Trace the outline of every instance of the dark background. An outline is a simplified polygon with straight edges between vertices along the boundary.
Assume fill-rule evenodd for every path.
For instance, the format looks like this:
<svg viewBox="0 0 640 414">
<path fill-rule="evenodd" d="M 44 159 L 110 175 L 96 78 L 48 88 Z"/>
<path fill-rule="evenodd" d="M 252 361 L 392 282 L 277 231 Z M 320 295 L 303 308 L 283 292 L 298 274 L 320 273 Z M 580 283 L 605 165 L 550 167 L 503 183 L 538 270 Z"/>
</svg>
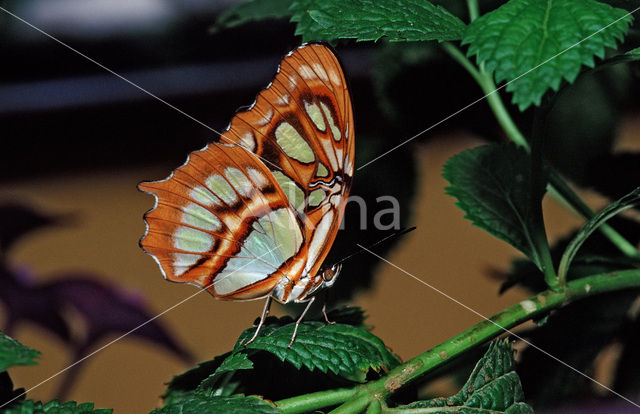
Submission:
<svg viewBox="0 0 640 414">
<path fill-rule="evenodd" d="M 46 212 L 75 215 L 74 223 L 33 235 L 16 246 L 11 263 L 29 268 L 38 280 L 48 280 L 64 269 L 86 269 L 102 275 L 103 279 L 145 297 L 151 309 L 158 313 L 196 292 L 195 287 L 165 283 L 153 261 L 138 249 L 137 241 L 144 231 L 141 215 L 152 206 L 151 198 L 136 191 L 137 181 L 162 178 L 185 160 L 187 154 L 214 139 L 215 133 L 0 10 L 0 202 L 22 202 Z M 0 5 L 214 129 L 222 131 L 237 108 L 251 103 L 258 91 L 269 83 L 282 56 L 300 44 L 293 25 L 281 20 L 253 23 L 213 33 L 209 31 L 218 14 L 236 2 L 196 0 L 1 0 Z M 444 193 L 440 170 L 447 158 L 467 147 L 504 138 L 484 101 L 356 174 L 353 192 L 367 199 L 369 225 L 377 207 L 375 198 L 390 194 L 400 200 L 402 225 L 416 225 L 419 229 L 402 239 L 393 253 L 387 245 L 388 259 L 487 316 L 525 297 L 517 289 L 498 298 L 499 281 L 490 278 L 493 269 L 506 270 L 516 251 L 472 226 Z M 464 72 L 431 46 L 340 42 L 335 46 L 349 80 L 355 115 L 359 166 L 480 97 L 482 92 Z M 364 306 L 375 331 L 403 358 L 408 358 L 479 322 L 479 318 L 391 267 L 379 265 L 376 280 L 372 279 L 377 260 L 364 254 L 348 264 L 331 293 L 333 300 Z M 640 90 L 632 69 L 597 74 L 582 81 L 555 114 L 569 127 L 552 132 L 565 138 L 573 133 L 577 139 L 551 140 L 549 156 L 571 160 L 562 168 L 577 181 L 587 181 L 600 148 L 638 148 Z M 171 354 L 140 341 L 124 339 L 89 360 L 71 397 L 123 412 L 143 412 L 152 409 L 169 378 L 187 368 Z M 259 313 L 262 303 L 220 303 L 203 293 L 163 317 L 178 339 L 202 361 L 227 350 Z M 38 368 L 19 368 L 11 372 L 17 386 L 31 387 L 66 366 L 70 359 L 62 342 L 28 324 L 17 331 L 16 338 L 44 353 Z M 331 257 L 341 257 L 353 251 L 356 243 L 370 243 L 380 238 L 379 232 L 357 230 L 357 211 L 349 207 L 346 232 L 340 233 Z M 552 239 L 581 222 L 551 200 L 545 202 L 545 216 Z M 53 397 L 55 379 L 28 394 L 33 398 L 47 400 Z M 599 131 L 588 151 L 580 140 L 584 131 Z M 513 114 L 526 130 L 532 111 Z M 601 207 L 606 201 L 587 191 L 586 198 Z M 461 2 L 447 4 L 465 18 Z M 436 385 L 451 393 L 451 383 Z"/>
</svg>

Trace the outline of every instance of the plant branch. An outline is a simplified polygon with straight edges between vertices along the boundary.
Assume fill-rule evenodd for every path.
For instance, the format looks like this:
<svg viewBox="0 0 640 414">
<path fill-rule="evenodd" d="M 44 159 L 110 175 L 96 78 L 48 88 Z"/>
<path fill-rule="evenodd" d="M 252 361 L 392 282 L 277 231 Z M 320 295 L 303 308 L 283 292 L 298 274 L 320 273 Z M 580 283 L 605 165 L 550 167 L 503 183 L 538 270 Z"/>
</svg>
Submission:
<svg viewBox="0 0 640 414">
<path fill-rule="evenodd" d="M 500 97 L 497 89 L 492 79 L 482 68 L 478 69 L 464 54 L 459 48 L 450 43 L 442 43 L 441 47 L 473 77 L 479 85 L 486 96 L 485 96 L 495 116 L 501 127 L 514 143 L 529 150 L 529 144 L 512 119 Z"/>
<path fill-rule="evenodd" d="M 472 22 L 477 18 L 479 17 L 479 8 L 478 1 L 476 0 L 467 0 L 467 4 L 470 20 Z"/>
<path fill-rule="evenodd" d="M 554 193 L 559 195 L 560 200 L 568 204 L 579 214 L 587 219 L 593 218 L 595 214 L 577 195 L 555 171 L 551 170 L 549 174 L 550 185 Z M 608 224 L 605 224 L 598 228 L 622 253 L 628 257 L 635 259 L 640 259 L 640 253 L 636 247 Z"/>
<path fill-rule="evenodd" d="M 450 339 L 395 368 L 382 378 L 350 389 L 336 389 L 298 396 L 277 402 L 276 405 L 286 414 L 302 413 L 343 403 L 330 413 L 335 414 L 359 413 L 365 411 L 372 403 L 385 401 L 391 394 L 428 373 L 448 363 L 454 358 L 495 338 L 529 320 L 539 317 L 576 300 L 608 292 L 632 288 L 640 288 L 640 270 L 634 269 L 600 274 L 582 278 L 567 283 L 566 289 L 560 292 L 548 290 L 533 296 L 506 309 Z"/>
<path fill-rule="evenodd" d="M 302 413 L 314 410 L 323 407 L 328 407 L 344 403 L 353 397 L 358 392 L 358 388 L 345 388 L 343 389 L 336 389 L 297 396 L 281 400 L 276 402 L 277 407 L 284 413 Z"/>
<path fill-rule="evenodd" d="M 545 130 L 546 108 L 536 110 L 532 136 L 531 153 L 530 157 L 531 161 L 530 171 L 531 179 L 531 203 L 530 207 L 533 221 L 533 233 L 532 235 L 535 252 L 537 256 L 548 287 L 556 291 L 560 289 L 559 280 L 555 271 L 553 262 L 545 229 L 541 201 L 543 194 L 537 194 L 541 190 L 543 191 L 547 184 L 546 170 L 543 159 L 543 153 Z"/>
<path fill-rule="evenodd" d="M 640 187 L 637 187 L 636 189 L 610 205 L 599 213 L 582 227 L 568 245 L 562 255 L 558 269 L 558 280 L 562 286 L 566 283 L 569 267 L 581 246 L 596 229 L 609 219 L 627 209 L 640 205 Z"/>
<path fill-rule="evenodd" d="M 449 43 L 442 43 L 441 47 L 473 77 L 479 85 L 484 93 L 488 103 L 502 129 L 513 142 L 531 152 L 530 145 L 513 120 L 499 94 L 491 74 L 485 71 L 483 65 L 478 68 L 471 62 L 458 47 Z M 555 197 L 571 210 L 588 220 L 593 218 L 595 214 L 566 183 L 558 174 L 550 168 L 548 192 Z M 640 259 L 640 253 L 636 247 L 609 225 L 605 224 L 598 229 L 626 256 L 635 259 Z"/>
</svg>

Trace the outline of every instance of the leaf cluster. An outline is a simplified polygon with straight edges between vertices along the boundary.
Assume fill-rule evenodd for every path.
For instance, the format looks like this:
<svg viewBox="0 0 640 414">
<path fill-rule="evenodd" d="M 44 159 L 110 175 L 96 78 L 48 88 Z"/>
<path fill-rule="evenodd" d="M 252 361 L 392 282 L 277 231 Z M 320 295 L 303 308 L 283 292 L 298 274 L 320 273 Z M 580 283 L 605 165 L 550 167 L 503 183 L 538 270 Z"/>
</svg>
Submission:
<svg viewBox="0 0 640 414">
<path fill-rule="evenodd" d="M 491 111 L 511 144 L 490 144 L 462 152 L 448 160 L 443 172 L 450 185 L 446 190 L 475 225 L 513 246 L 526 257 L 515 260 L 502 288 L 519 286 L 533 292 L 563 292 L 569 282 L 604 273 L 635 269 L 640 265 L 638 221 L 613 217 L 639 204 L 640 154 L 612 152 L 623 108 L 630 102 L 635 62 L 639 59 L 638 40 L 629 32 L 635 20 L 630 13 L 637 5 L 627 1 L 570 0 L 553 2 L 530 0 L 489 1 L 485 2 L 467 1 L 467 8 L 449 2 L 397 0 L 343 2 L 339 0 L 278 0 L 278 16 L 264 14 L 263 18 L 289 18 L 304 41 L 323 40 L 336 44 L 347 40 L 379 42 L 373 66 L 374 85 L 382 113 L 403 132 L 407 125 L 424 128 L 424 120 L 435 112 L 434 123 L 460 108 L 439 97 L 452 95 L 472 101 L 478 96 L 466 94 L 470 84 L 460 79 L 465 72 L 484 91 Z M 629 289 L 579 301 L 538 320 L 541 326 L 526 333 L 528 339 L 589 373 L 597 356 L 613 342 L 624 344 L 614 382 L 625 389 L 639 385 L 623 362 L 640 360 L 640 354 L 632 348 L 640 339 L 629 330 L 639 322 L 631 307 L 638 293 Z M 552 359 L 543 362 L 534 349 L 528 349 L 522 356 L 525 387 L 531 400 L 542 407 L 565 398 L 566 403 L 585 394 L 585 379 L 560 370 Z M 585 225 L 555 242 L 547 239 L 541 200 L 552 193 L 585 217 Z M 594 188 L 613 202 L 600 213 L 592 212 L 559 175 L 564 173 L 581 186 Z M 494 142 L 498 137 L 494 129 L 480 126 L 488 117 L 486 112 L 474 118 L 463 118 L 473 130 Z M 261 20 L 254 6 L 277 2 L 254 0 L 242 5 L 245 18 Z M 466 401 L 463 392 L 440 402 L 457 407 Z M 519 112 L 508 110 L 501 101 L 506 94 Z M 503 386 L 511 398 L 522 390 Z M 313 367 L 314 362 L 301 359 L 298 366 Z M 414 407 L 437 407 L 435 400 Z M 540 371 L 548 381 L 540 382 Z M 430 103 L 420 98 L 431 95 Z M 436 109 L 431 101 L 440 99 Z"/>
<path fill-rule="evenodd" d="M 379 377 L 401 363 L 386 347 L 379 338 L 374 336 L 361 326 L 342 324 L 329 325 L 313 321 L 302 323 L 295 342 L 288 348 L 294 322 L 286 318 L 270 318 L 255 342 L 246 346 L 242 345 L 253 335 L 254 327 L 241 333 L 234 349 L 174 378 L 167 388 L 164 407 L 151 414 L 194 413 L 202 411 L 243 413 L 256 412 L 264 413 L 287 412 L 287 398 L 306 392 L 356 385 Z M 437 412 L 436 407 L 456 408 L 465 413 L 482 413 L 489 409 L 493 412 L 516 413 L 533 413 L 532 408 L 523 402 L 524 396 L 519 378 L 515 371 L 514 351 L 508 341 L 502 340 L 491 344 L 485 354 L 478 362 L 461 390 L 454 396 L 437 398 L 396 406 L 398 411 L 431 408 L 430 412 Z M 337 318 L 359 310 L 357 308 L 343 308 L 332 313 Z M 273 403 L 276 398 L 281 401 Z"/>
<path fill-rule="evenodd" d="M 236 394 L 258 394 L 270 400 L 276 400 L 314 391 L 361 383 L 379 376 L 400 364 L 397 357 L 389 351 L 381 340 L 369 332 L 362 324 L 364 316 L 360 308 L 344 307 L 333 310 L 327 315 L 337 323 L 333 324 L 311 320 L 301 323 L 294 343 L 289 347 L 295 323 L 290 317 L 268 318 L 255 341 L 248 345 L 243 345 L 254 335 L 255 327 L 242 332 L 233 350 L 208 361 L 202 362 L 195 368 L 175 377 L 170 383 L 164 396 L 168 407 L 196 394 L 202 396 L 230 396 Z"/>
<path fill-rule="evenodd" d="M 444 408 L 465 414 L 479 414 L 486 413 L 488 409 L 493 413 L 520 414 L 532 414 L 533 410 L 529 405 L 523 402 L 524 396 L 520 380 L 515 370 L 515 363 L 511 345 L 506 340 L 500 340 L 490 344 L 485 354 L 478 362 L 467 380 L 458 393 L 446 398 L 438 398 L 422 401 L 417 401 L 398 408 L 413 409 L 433 409 L 429 412 L 437 412 L 436 408 Z"/>
</svg>

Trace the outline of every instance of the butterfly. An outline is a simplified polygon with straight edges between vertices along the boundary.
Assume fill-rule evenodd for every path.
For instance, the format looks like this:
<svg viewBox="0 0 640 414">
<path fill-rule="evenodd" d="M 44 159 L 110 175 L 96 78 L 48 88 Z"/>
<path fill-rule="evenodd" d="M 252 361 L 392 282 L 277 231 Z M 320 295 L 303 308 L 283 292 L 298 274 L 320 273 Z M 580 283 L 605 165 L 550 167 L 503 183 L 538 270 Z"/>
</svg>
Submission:
<svg viewBox="0 0 640 414">
<path fill-rule="evenodd" d="M 352 106 L 344 74 L 335 52 L 323 43 L 306 43 L 283 57 L 273 81 L 258 94 L 256 100 L 247 110 L 238 112 L 218 140 L 189 155 L 186 162 L 163 180 L 139 183 L 139 189 L 155 197 L 155 206 L 145 214 L 146 231 L 140 242 L 142 248 L 155 259 L 166 279 L 201 286 L 218 299 L 243 301 L 267 298 L 260 320 L 253 337 L 247 344 L 255 339 L 268 313 L 272 298 L 281 303 L 309 302 L 298 320 L 292 338 L 292 344 L 299 324 L 319 289 L 333 285 L 340 270 L 339 265 L 321 268 L 333 242 L 343 216 L 353 177 L 355 148 Z"/>
</svg>

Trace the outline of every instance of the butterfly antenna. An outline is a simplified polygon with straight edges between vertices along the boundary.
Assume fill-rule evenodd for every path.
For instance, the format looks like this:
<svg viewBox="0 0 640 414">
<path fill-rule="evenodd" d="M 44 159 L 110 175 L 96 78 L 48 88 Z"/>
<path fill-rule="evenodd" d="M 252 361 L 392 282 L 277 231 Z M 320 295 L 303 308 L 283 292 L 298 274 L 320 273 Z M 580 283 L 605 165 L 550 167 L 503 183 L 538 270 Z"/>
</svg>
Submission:
<svg viewBox="0 0 640 414">
<path fill-rule="evenodd" d="M 390 234 L 370 245 L 365 248 L 360 248 L 356 251 L 341 259 L 334 263 L 332 267 L 342 263 L 351 258 L 382 243 L 391 239 L 397 237 L 404 235 L 416 229 L 414 225 L 413 227 L 401 229 L 394 233 Z"/>
</svg>

